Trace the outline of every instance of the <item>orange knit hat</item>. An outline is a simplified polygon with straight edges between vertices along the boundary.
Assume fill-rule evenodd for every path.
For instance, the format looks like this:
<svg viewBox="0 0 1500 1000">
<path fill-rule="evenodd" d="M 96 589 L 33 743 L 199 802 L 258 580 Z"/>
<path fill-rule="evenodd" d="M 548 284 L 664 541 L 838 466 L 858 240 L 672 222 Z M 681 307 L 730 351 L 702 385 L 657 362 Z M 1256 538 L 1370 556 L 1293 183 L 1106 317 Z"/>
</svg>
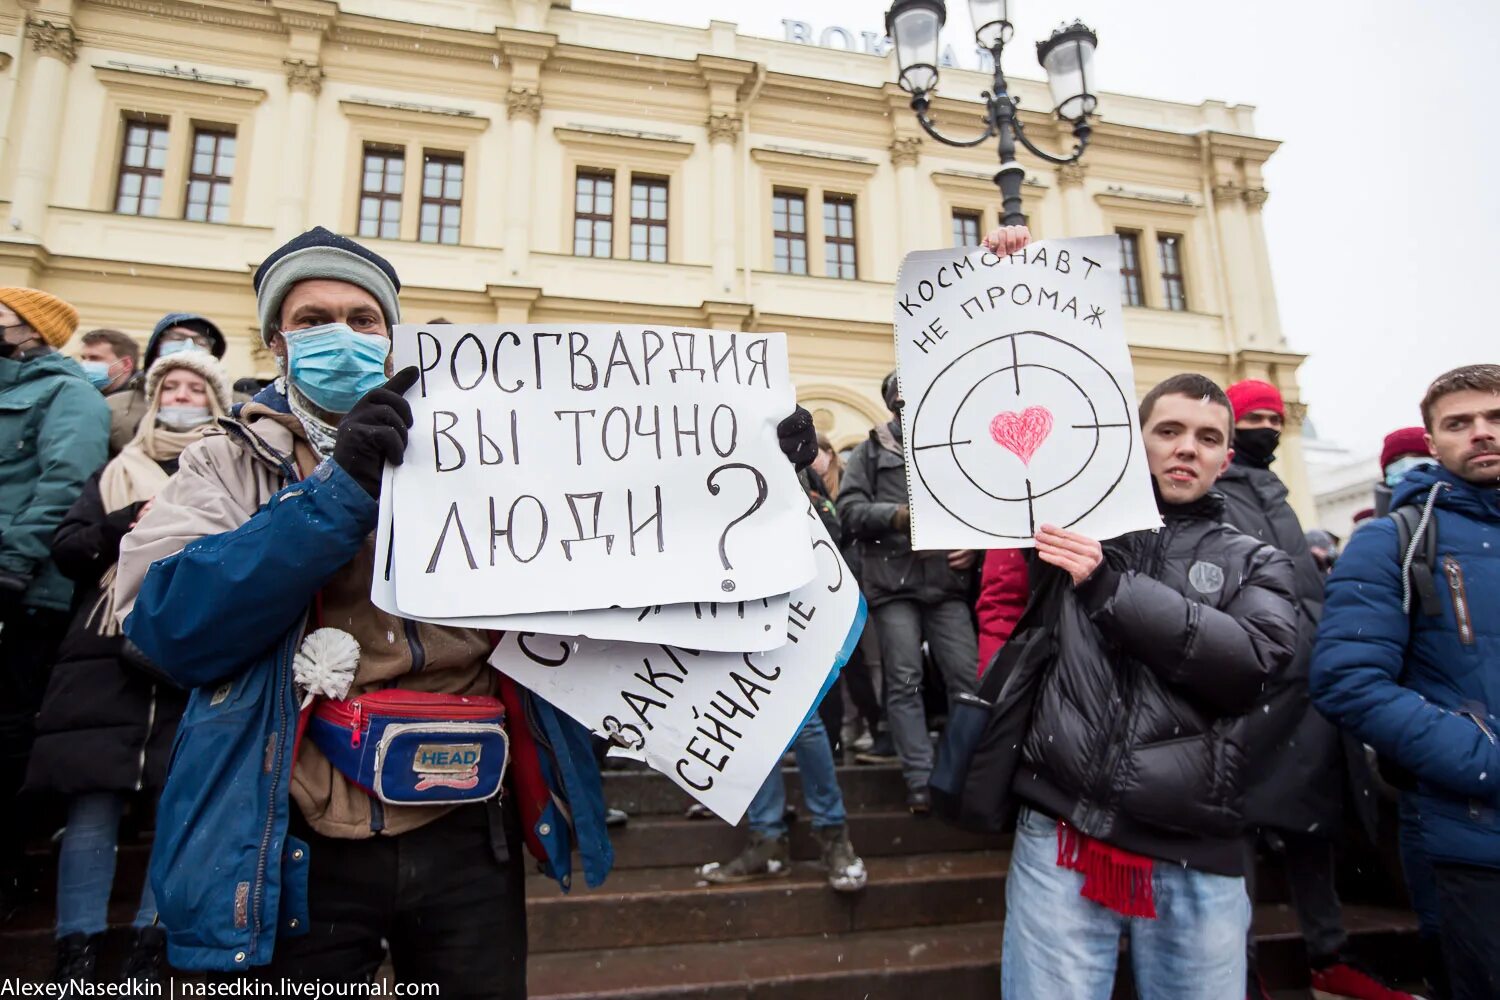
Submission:
<svg viewBox="0 0 1500 1000">
<path fill-rule="evenodd" d="M 0 287 L 0 303 L 10 308 L 52 347 L 59 348 L 68 342 L 76 330 L 79 322 L 79 313 L 72 305 L 48 293 L 35 289 L 20 287 Z"/>
</svg>

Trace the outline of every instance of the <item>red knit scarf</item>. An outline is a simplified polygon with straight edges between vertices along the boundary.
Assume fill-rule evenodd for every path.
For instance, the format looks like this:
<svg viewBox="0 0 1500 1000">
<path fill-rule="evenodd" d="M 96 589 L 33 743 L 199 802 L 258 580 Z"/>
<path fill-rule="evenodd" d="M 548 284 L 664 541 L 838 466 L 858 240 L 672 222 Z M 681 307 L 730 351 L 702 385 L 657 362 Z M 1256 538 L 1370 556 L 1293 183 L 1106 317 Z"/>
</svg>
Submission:
<svg viewBox="0 0 1500 1000">
<path fill-rule="evenodd" d="M 1153 860 L 1098 841 L 1059 821 L 1057 866 L 1083 874 L 1084 880 L 1080 895 L 1124 916 L 1151 919 L 1157 918 L 1153 890 Z"/>
</svg>

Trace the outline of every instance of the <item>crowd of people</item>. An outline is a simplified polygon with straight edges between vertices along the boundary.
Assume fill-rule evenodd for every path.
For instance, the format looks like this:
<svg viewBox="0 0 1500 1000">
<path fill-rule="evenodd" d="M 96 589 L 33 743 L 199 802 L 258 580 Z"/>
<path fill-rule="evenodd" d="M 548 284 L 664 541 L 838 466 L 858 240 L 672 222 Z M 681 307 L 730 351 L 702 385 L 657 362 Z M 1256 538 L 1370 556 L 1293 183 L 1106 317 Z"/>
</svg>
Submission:
<svg viewBox="0 0 1500 1000">
<path fill-rule="evenodd" d="M 525 996 L 525 854 L 567 889 L 576 863 L 592 887 L 613 864 L 595 740 L 586 729 L 488 666 L 488 633 L 395 618 L 369 601 L 381 471 L 404 458 L 415 370 L 391 371 L 390 331 L 400 320 L 398 274 L 367 246 L 318 228 L 274 251 L 253 276 L 260 330 L 281 376 L 249 399 L 237 397 L 221 364 L 227 341 L 212 320 L 180 311 L 163 317 L 144 344 L 117 330 L 77 333 L 78 311 L 40 289 L 0 289 L 0 802 L 62 803 L 55 923 L 58 979 L 96 979 L 122 817 L 132 805 L 155 806 L 155 838 L 123 977 L 158 982 L 170 966 L 215 975 L 367 982 L 388 957 L 399 979 L 439 983 L 446 995 Z M 791 747 L 831 888 L 858 893 L 868 878 L 848 833 L 836 761 L 898 764 L 913 815 L 933 812 L 934 773 L 958 761 L 960 818 L 1015 833 L 1006 884 L 1002 977 L 1005 997 L 1101 1000 L 1112 993 L 1124 936 L 1139 996 L 1154 998 L 1262 997 L 1250 924 L 1257 855 L 1282 859 L 1319 997 L 1406 998 L 1352 956 L 1334 878 L 1342 844 L 1382 829 L 1371 812 L 1383 789 L 1395 800 L 1402 867 L 1428 956 L 1426 996 L 1470 1000 L 1500 996 L 1500 650 L 1500 365 L 1476 364 L 1438 376 L 1419 405 L 1423 424 L 1388 436 L 1372 511 L 1347 542 L 1302 527 L 1273 468 L 1288 408 L 1274 385 L 1180 373 L 1151 388 L 1139 405 L 1140 432 L 1163 527 L 1104 540 L 1041 524 L 1029 550 L 913 551 L 897 375 L 880 386 L 892 418 L 841 455 L 800 407 L 777 428 L 782 447 L 859 581 L 873 620 L 841 678 Z M 345 747 L 411 721 L 504 729 L 509 765 L 503 787 L 433 803 Z M 699 871 L 709 884 L 777 878 L 791 871 L 785 776 L 774 770 L 750 804 L 745 850 Z M 0 921 L 36 895 L 24 848 L 33 824 L 0 825 Z M 337 696 L 313 685 L 330 656 L 330 622 L 356 645 L 352 681 Z M 960 702 L 984 720 L 966 743 L 939 733 Z M 986 242 L 1002 255 L 1025 244 L 1024 229 L 998 229 Z"/>
</svg>

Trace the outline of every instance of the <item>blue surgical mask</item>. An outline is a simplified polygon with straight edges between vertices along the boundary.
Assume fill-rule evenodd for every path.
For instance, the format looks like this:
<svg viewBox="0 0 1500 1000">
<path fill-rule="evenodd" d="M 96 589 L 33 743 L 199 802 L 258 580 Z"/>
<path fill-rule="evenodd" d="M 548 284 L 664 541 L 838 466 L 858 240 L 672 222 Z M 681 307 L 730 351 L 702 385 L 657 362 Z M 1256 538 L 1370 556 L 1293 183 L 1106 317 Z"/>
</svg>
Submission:
<svg viewBox="0 0 1500 1000">
<path fill-rule="evenodd" d="M 347 324 L 333 323 L 284 333 L 288 351 L 288 376 L 293 385 L 314 405 L 333 414 L 346 414 L 364 394 L 386 382 L 385 363 L 392 345 L 385 336 L 356 334 Z"/>
<path fill-rule="evenodd" d="M 1436 464 L 1435 459 L 1428 456 L 1417 456 L 1413 455 L 1397 459 L 1385 467 L 1385 481 L 1387 486 L 1394 487 L 1399 484 L 1409 471 L 1418 467 Z"/>
<path fill-rule="evenodd" d="M 107 362 L 91 360 L 83 360 L 79 362 L 86 378 L 96 389 L 103 390 L 114 380 L 110 372 L 111 366 Z"/>
<path fill-rule="evenodd" d="M 157 358 L 167 357 L 183 351 L 202 351 L 206 349 L 190 338 L 164 342 L 159 346 Z"/>
</svg>

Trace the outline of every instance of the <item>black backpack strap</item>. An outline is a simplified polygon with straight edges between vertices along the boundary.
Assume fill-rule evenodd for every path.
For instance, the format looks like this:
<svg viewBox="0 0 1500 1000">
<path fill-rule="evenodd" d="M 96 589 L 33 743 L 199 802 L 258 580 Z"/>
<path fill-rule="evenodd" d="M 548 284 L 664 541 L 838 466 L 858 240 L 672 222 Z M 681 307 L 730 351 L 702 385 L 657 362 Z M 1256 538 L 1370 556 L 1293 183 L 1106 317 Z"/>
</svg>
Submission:
<svg viewBox="0 0 1500 1000">
<path fill-rule="evenodd" d="M 1412 612 L 1428 616 L 1440 615 L 1442 610 L 1433 570 L 1437 563 L 1437 535 L 1432 518 L 1427 519 L 1424 530 L 1422 512 L 1418 507 L 1408 505 L 1392 510 L 1388 516 L 1395 524 L 1398 542 L 1398 558 L 1404 563 L 1411 554 L 1409 570 L 1410 583 L 1416 598 Z M 1423 529 L 1415 551 L 1411 551 L 1414 536 L 1419 529 Z"/>
</svg>

